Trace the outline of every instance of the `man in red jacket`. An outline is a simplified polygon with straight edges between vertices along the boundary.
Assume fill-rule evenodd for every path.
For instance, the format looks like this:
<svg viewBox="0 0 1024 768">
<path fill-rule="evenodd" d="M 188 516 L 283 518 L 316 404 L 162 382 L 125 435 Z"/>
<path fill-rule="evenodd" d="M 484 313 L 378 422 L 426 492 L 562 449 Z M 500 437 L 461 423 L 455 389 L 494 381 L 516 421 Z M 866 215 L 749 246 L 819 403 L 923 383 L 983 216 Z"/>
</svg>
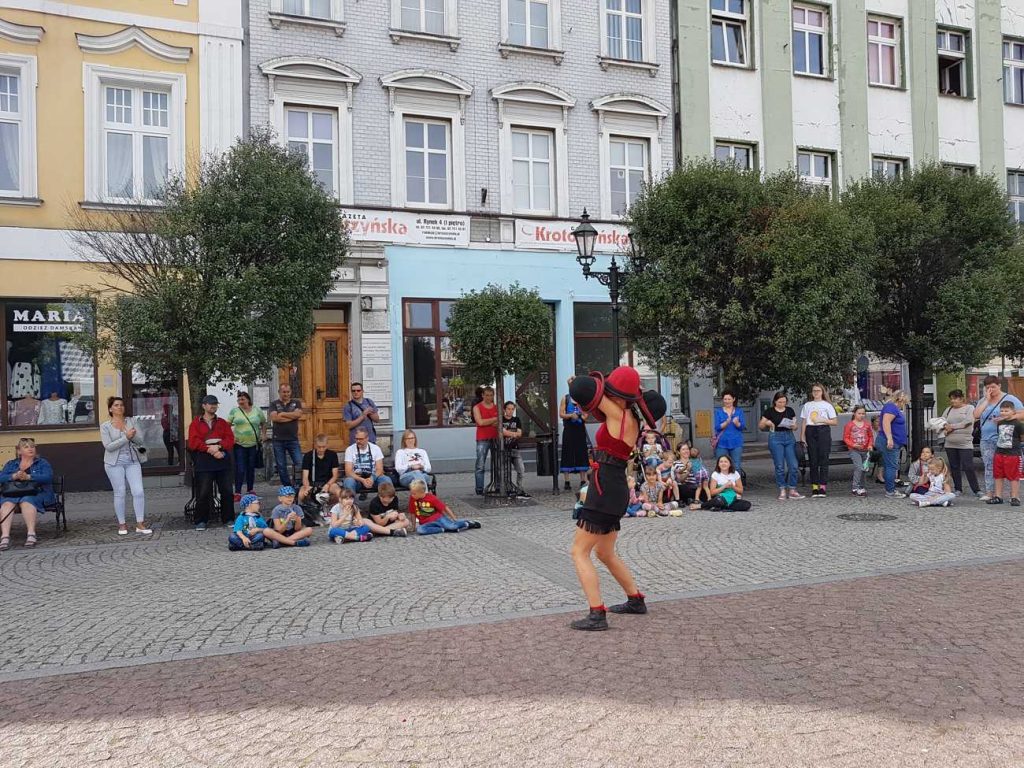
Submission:
<svg viewBox="0 0 1024 768">
<path fill-rule="evenodd" d="M 219 403 L 215 395 L 206 395 L 202 401 L 203 413 L 191 422 L 188 432 L 188 448 L 192 455 L 195 475 L 197 503 L 194 522 L 196 530 L 205 530 L 208 522 L 214 483 L 218 486 L 220 496 L 220 523 L 231 524 L 234 519 L 232 487 L 233 473 L 231 457 L 234 441 L 234 435 L 228 422 L 216 416 Z"/>
</svg>

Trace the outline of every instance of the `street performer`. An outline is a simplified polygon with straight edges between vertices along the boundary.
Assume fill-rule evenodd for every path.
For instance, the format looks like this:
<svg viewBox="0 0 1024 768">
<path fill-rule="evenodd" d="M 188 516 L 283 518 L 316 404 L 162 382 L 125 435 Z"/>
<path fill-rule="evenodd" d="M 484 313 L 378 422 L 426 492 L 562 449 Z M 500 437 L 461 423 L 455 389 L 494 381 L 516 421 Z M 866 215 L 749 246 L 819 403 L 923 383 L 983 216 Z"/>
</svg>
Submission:
<svg viewBox="0 0 1024 768">
<path fill-rule="evenodd" d="M 628 502 L 627 463 L 637 443 L 643 420 L 653 430 L 666 410 L 665 399 L 655 391 L 641 392 L 639 373 L 631 367 L 619 366 L 605 378 L 601 373 L 593 372 L 588 376 L 577 376 L 570 386 L 571 397 L 586 412 L 602 423 L 596 434 L 594 456 L 591 462 L 591 480 L 585 502 L 579 514 L 572 552 L 576 572 L 590 607 L 588 617 L 571 622 L 572 629 L 595 631 L 608 630 L 605 606 L 602 601 L 598 574 L 591 557 L 592 550 L 626 592 L 627 602 L 609 608 L 615 614 L 643 614 L 647 612 L 644 596 L 639 590 L 629 568 L 616 552 L 616 540 Z"/>
</svg>

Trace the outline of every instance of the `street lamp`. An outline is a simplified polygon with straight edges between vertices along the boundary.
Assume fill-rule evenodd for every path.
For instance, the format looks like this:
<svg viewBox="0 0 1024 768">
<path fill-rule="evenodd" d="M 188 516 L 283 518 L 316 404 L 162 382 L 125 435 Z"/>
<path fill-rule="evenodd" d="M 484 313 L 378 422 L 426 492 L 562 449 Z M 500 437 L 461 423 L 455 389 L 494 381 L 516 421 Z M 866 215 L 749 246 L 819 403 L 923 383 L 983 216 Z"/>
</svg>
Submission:
<svg viewBox="0 0 1024 768">
<path fill-rule="evenodd" d="M 627 275 L 618 264 L 614 253 L 608 272 L 592 271 L 595 260 L 593 253 L 598 231 L 589 222 L 590 217 L 584 208 L 579 226 L 572 233 L 575 239 L 578 253 L 577 260 L 581 266 L 585 278 L 595 278 L 603 285 L 609 288 L 612 316 L 612 334 L 613 368 L 620 364 L 619 332 L 618 316 L 621 306 L 619 302 L 619 292 L 625 281 Z M 632 249 L 633 240 L 631 235 L 630 240 Z"/>
</svg>

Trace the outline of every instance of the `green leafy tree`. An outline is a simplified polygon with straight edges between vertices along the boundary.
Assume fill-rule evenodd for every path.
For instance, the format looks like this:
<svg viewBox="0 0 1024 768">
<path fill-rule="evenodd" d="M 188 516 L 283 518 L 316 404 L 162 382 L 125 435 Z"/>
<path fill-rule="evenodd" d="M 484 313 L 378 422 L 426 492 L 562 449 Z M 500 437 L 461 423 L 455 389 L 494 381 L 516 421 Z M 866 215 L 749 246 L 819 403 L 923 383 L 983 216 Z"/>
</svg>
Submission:
<svg viewBox="0 0 1024 768">
<path fill-rule="evenodd" d="M 692 161 L 646 191 L 630 210 L 632 232 L 643 249 L 643 271 L 631 277 L 625 288 L 627 335 L 644 356 L 659 362 L 663 369 L 680 374 L 722 372 L 728 385 L 743 397 L 774 388 L 807 391 L 813 381 L 837 385 L 860 351 L 859 344 L 871 295 L 864 254 L 870 241 L 861 227 L 824 193 L 802 184 L 794 174 L 784 173 L 762 180 L 759 174 L 712 161 Z"/>
<path fill-rule="evenodd" d="M 929 370 L 956 370 L 986 362 L 1006 337 L 1024 266 L 1020 239 L 1007 211 L 1004 193 L 994 177 L 955 175 L 938 164 L 920 166 L 898 178 L 875 177 L 853 184 L 843 196 L 843 206 L 873 234 L 871 251 L 876 298 L 871 305 L 871 324 L 865 347 L 884 358 L 907 361 L 912 402 L 913 450 L 918 451 L 923 441 L 923 383 Z"/>
<path fill-rule="evenodd" d="M 464 367 L 464 376 L 467 381 L 496 382 L 499 413 L 504 399 L 502 380 L 504 375 L 524 375 L 548 366 L 552 350 L 552 313 L 536 292 L 514 283 L 508 287 L 490 284 L 481 290 L 464 293 L 453 306 L 448 323 L 449 333 L 453 350 Z M 497 440 L 499 466 L 504 466 L 504 440 Z M 502 496 L 506 492 L 504 472 L 500 472 L 497 493 Z"/>
<path fill-rule="evenodd" d="M 124 370 L 137 365 L 145 374 L 160 379 L 176 379 L 184 371 L 187 375 L 195 414 L 209 381 L 255 380 L 274 366 L 302 356 L 313 331 L 312 314 L 330 288 L 347 249 L 346 230 L 336 201 L 312 177 L 303 158 L 282 148 L 269 133 L 259 131 L 221 155 L 203 160 L 195 184 L 179 179 L 169 182 L 161 209 L 134 204 L 113 212 L 74 214 L 75 243 L 79 252 L 101 276 L 100 287 L 89 296 L 95 306 L 97 335 L 88 343 Z"/>
</svg>

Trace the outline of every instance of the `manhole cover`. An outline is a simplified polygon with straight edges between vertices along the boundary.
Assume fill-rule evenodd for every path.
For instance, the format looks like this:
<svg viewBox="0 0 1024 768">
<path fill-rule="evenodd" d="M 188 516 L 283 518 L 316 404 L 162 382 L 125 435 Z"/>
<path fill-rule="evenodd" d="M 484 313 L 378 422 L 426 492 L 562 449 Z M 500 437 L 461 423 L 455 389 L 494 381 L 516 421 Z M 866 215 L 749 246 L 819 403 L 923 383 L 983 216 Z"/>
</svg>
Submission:
<svg viewBox="0 0 1024 768">
<path fill-rule="evenodd" d="M 896 515 L 892 515 L 877 513 L 849 513 L 837 515 L 839 519 L 850 521 L 869 522 L 875 522 L 890 521 L 898 519 Z"/>
</svg>

